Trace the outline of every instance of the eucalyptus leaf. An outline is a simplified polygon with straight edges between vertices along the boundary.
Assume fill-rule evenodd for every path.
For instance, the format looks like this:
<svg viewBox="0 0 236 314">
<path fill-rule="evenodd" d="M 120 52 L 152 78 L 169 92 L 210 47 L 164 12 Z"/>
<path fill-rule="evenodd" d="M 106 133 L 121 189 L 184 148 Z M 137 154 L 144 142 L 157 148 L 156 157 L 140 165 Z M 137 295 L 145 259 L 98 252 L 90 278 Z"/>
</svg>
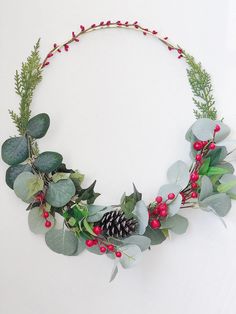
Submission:
<svg viewBox="0 0 236 314">
<path fill-rule="evenodd" d="M 199 197 L 200 202 L 201 201 L 207 197 L 211 195 L 212 195 L 213 191 L 213 186 L 210 179 L 206 176 L 203 176 L 201 179 L 201 189 Z"/>
<path fill-rule="evenodd" d="M 77 250 L 78 242 L 78 240 L 76 236 L 73 232 L 66 230 L 62 229 L 60 230 L 54 229 L 52 229 L 46 233 L 45 238 L 46 243 L 49 248 L 55 252 L 60 254 L 67 255 L 69 256 L 74 255 Z"/>
<path fill-rule="evenodd" d="M 34 195 L 43 189 L 44 183 L 42 179 L 40 177 L 29 172 L 24 171 L 18 175 L 14 182 L 13 188 L 17 196 L 23 200 L 24 202 L 29 203 L 31 202 Z"/>
<path fill-rule="evenodd" d="M 186 187 L 189 181 L 189 175 L 190 177 L 189 170 L 189 169 L 186 163 L 180 160 L 176 162 L 168 169 L 167 174 L 168 182 L 176 184 L 182 187 L 182 189 Z"/>
<path fill-rule="evenodd" d="M 27 126 L 27 132 L 31 137 L 36 138 L 42 138 L 46 133 L 49 127 L 50 123 L 50 119 L 47 113 L 40 113 L 29 120 Z"/>
<path fill-rule="evenodd" d="M 124 244 L 134 244 L 140 247 L 141 251 L 145 251 L 146 250 L 150 247 L 151 243 L 151 241 L 148 237 L 141 235 L 132 235 L 127 238 L 126 237 L 123 241 Z"/>
<path fill-rule="evenodd" d="M 62 155 L 59 154 L 59 153 L 48 151 L 41 153 L 35 160 L 34 165 L 38 170 L 45 173 L 49 173 L 55 170 L 61 165 L 62 161 Z"/>
<path fill-rule="evenodd" d="M 29 211 L 28 218 L 28 224 L 31 231 L 32 232 L 36 234 L 43 234 L 47 233 L 50 229 L 51 227 L 52 229 L 55 223 L 53 216 L 50 213 L 49 216 L 47 219 L 48 220 L 51 222 L 51 226 L 50 228 L 46 228 L 45 225 L 45 219 L 43 216 L 43 211 L 39 207 L 35 207 Z"/>
<path fill-rule="evenodd" d="M 224 193 L 235 194 L 236 194 L 236 176 L 232 174 L 224 174 L 219 180 L 220 184 L 221 183 L 217 188 L 218 192 Z"/>
<path fill-rule="evenodd" d="M 49 204 L 55 207 L 61 207 L 67 204 L 75 194 L 75 187 L 71 179 L 67 179 L 65 180 L 61 180 L 56 183 L 53 182 L 49 183 L 48 189 L 46 195 L 46 199 Z"/>
<path fill-rule="evenodd" d="M 137 233 L 141 235 L 142 235 L 145 233 L 146 227 L 147 227 L 149 218 L 147 206 L 145 205 L 144 201 L 141 200 L 137 202 L 133 211 L 133 213 L 138 219 L 138 225 L 136 229 Z"/>
<path fill-rule="evenodd" d="M 68 173 L 59 172 L 54 174 L 53 173 L 52 179 L 54 183 L 55 181 L 55 183 L 59 181 L 60 180 L 64 180 L 69 178 L 70 174 Z"/>
<path fill-rule="evenodd" d="M 168 205 L 168 212 L 169 216 L 173 216 L 174 215 L 180 210 L 182 202 L 182 197 L 179 193 L 176 198 L 169 204 Z"/>
<path fill-rule="evenodd" d="M 20 136 L 22 137 L 15 137 L 7 139 L 3 144 L 1 150 L 1 154 L 3 161 L 9 165 L 15 165 L 25 161 L 29 156 L 27 140 L 25 136 Z"/>
<path fill-rule="evenodd" d="M 173 217 L 168 217 L 166 220 L 161 223 L 161 228 L 165 229 L 169 229 L 173 232 L 177 234 L 182 234 L 186 232 L 188 225 L 188 220 L 184 217 L 180 215 L 176 214 L 178 215 L 171 216 Z"/>
<path fill-rule="evenodd" d="M 115 210 L 114 209 L 114 207 L 110 206 L 107 207 L 95 205 L 88 205 L 89 215 L 87 219 L 88 222 L 97 222 L 101 220 L 105 213 Z"/>
<path fill-rule="evenodd" d="M 168 198 L 168 194 L 170 193 L 174 193 L 177 196 L 181 190 L 182 189 L 180 185 L 172 183 L 171 184 L 167 184 L 160 187 L 158 194 L 158 195 L 162 196 L 162 197 L 165 202 Z"/>
<path fill-rule="evenodd" d="M 14 182 L 16 178 L 20 173 L 25 172 L 31 172 L 32 169 L 30 165 L 28 164 L 20 164 L 18 165 L 14 165 L 9 167 L 6 172 L 5 180 L 8 186 L 12 189 L 13 189 Z"/>
<path fill-rule="evenodd" d="M 79 241 L 78 242 L 77 249 L 73 255 L 76 256 L 82 253 L 86 248 L 85 241 L 84 242 L 81 238 L 77 240 Z"/>
<path fill-rule="evenodd" d="M 109 282 L 112 282 L 114 280 L 118 273 L 117 261 L 115 261 L 114 264 L 111 275 Z"/>
<path fill-rule="evenodd" d="M 149 225 L 146 229 L 144 236 L 148 237 L 149 238 L 150 238 L 152 246 L 153 245 L 161 244 L 165 239 L 166 241 L 166 238 L 162 231 L 158 229 L 152 229 Z"/>
<path fill-rule="evenodd" d="M 227 194 L 223 193 L 219 193 L 210 196 L 204 199 L 204 200 L 200 202 L 200 205 L 202 209 L 208 211 L 211 209 L 213 209 L 219 216 L 224 217 L 229 211 L 231 207 L 231 200 L 229 196 Z"/>
<path fill-rule="evenodd" d="M 124 269 L 130 268 L 136 265 L 141 256 L 141 249 L 136 245 L 130 244 L 121 247 L 118 249 L 122 252 L 122 256 L 120 259 L 120 263 Z"/>
</svg>

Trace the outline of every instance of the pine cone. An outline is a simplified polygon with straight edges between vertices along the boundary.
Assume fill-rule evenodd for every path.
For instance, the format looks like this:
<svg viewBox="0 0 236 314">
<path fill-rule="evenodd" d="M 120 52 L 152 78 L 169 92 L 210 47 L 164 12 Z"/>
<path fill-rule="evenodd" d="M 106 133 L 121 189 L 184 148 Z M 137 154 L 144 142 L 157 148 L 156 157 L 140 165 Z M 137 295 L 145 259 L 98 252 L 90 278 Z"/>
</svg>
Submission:
<svg viewBox="0 0 236 314">
<path fill-rule="evenodd" d="M 137 221 L 133 218 L 127 219 L 122 211 L 118 210 L 114 210 L 107 213 L 103 215 L 100 225 L 102 229 L 105 236 L 109 236 L 119 238 L 123 238 L 131 235 L 135 230 L 137 223 Z"/>
</svg>

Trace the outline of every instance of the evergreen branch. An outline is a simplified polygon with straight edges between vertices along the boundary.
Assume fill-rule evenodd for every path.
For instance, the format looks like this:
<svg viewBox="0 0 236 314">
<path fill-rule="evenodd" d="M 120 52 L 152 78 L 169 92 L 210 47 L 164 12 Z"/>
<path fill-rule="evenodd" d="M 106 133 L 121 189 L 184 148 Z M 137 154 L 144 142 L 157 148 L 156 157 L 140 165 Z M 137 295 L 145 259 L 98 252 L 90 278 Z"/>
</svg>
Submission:
<svg viewBox="0 0 236 314">
<path fill-rule="evenodd" d="M 10 115 L 18 130 L 20 135 L 24 134 L 26 130 L 27 124 L 29 120 L 31 113 L 30 107 L 35 89 L 38 84 L 42 78 L 42 70 L 40 67 L 40 59 L 39 52 L 40 40 L 38 40 L 26 62 L 22 64 L 20 73 L 16 70 L 15 79 L 15 88 L 16 94 L 20 96 L 19 115 L 12 111 L 9 111 Z"/>
<path fill-rule="evenodd" d="M 183 54 L 189 67 L 187 70 L 188 79 L 194 96 L 193 101 L 197 109 L 194 110 L 195 117 L 198 119 L 201 118 L 209 118 L 215 120 L 217 119 L 217 111 L 216 111 L 214 98 L 212 93 L 213 91 L 210 75 L 202 68 L 201 63 L 196 63 L 192 56 L 183 52 Z"/>
</svg>

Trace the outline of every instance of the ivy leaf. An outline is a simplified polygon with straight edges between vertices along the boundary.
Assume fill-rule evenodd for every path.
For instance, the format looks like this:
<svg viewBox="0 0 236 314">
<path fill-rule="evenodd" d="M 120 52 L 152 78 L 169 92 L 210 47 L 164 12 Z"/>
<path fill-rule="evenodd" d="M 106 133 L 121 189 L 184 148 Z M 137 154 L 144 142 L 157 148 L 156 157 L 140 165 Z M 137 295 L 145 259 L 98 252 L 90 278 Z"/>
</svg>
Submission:
<svg viewBox="0 0 236 314">
<path fill-rule="evenodd" d="M 93 204 L 95 200 L 100 194 L 94 192 L 94 188 L 96 183 L 96 179 L 89 187 L 85 189 L 80 189 L 82 190 L 78 191 L 78 198 L 77 202 L 83 201 L 87 201 L 87 204 Z"/>
<path fill-rule="evenodd" d="M 151 245 L 151 241 L 148 237 L 141 235 L 132 235 L 124 239 L 123 242 L 125 244 L 133 244 L 138 245 L 142 252 L 143 251 L 147 250 L 150 246 Z"/>
<path fill-rule="evenodd" d="M 61 254 L 70 256 L 75 254 L 78 244 L 78 240 L 74 233 L 70 231 L 62 229 L 60 230 L 54 229 L 52 229 L 46 233 L 45 237 L 45 241 L 48 247 L 55 252 Z"/>
<path fill-rule="evenodd" d="M 22 173 L 18 175 L 14 182 L 13 188 L 17 196 L 23 200 L 25 202 L 29 203 L 32 201 L 32 197 L 37 193 L 43 189 L 44 183 L 42 179 L 36 175 L 35 175 L 30 172 L 22 172 Z"/>
<path fill-rule="evenodd" d="M 123 196 L 123 200 L 121 204 L 121 208 L 123 212 L 124 210 L 125 215 L 128 217 L 130 216 L 135 207 L 136 203 L 142 199 L 142 194 L 137 190 L 135 185 L 133 183 L 133 187 L 134 191 L 131 195 L 127 196 L 125 195 Z"/>
<path fill-rule="evenodd" d="M 189 175 L 190 177 L 189 170 L 189 169 L 186 163 L 180 160 L 176 162 L 168 169 L 167 174 L 168 182 L 176 184 L 182 187 L 183 190 L 187 185 L 189 181 Z"/>
<path fill-rule="evenodd" d="M 184 217 L 180 215 L 176 214 L 178 215 L 171 216 L 173 217 L 168 217 L 165 221 L 161 222 L 161 228 L 165 229 L 169 229 L 173 232 L 177 234 L 182 234 L 186 232 L 188 225 L 188 220 Z"/>
<path fill-rule="evenodd" d="M 141 200 L 137 202 L 133 211 L 133 214 L 137 217 L 138 221 L 138 225 L 136 229 L 136 230 L 139 235 L 143 235 L 145 231 L 148 224 L 149 217 L 148 212 L 147 206 L 145 205 L 144 201 Z"/>
<path fill-rule="evenodd" d="M 9 165 L 15 165 L 25 161 L 28 157 L 29 156 L 27 140 L 25 136 L 20 136 L 22 137 L 15 137 L 7 139 L 3 144 L 1 150 L 1 154 L 3 161 Z"/>
<path fill-rule="evenodd" d="M 120 259 L 120 264 L 121 264 L 123 268 L 127 269 L 132 267 L 136 265 L 138 261 L 141 256 L 141 249 L 136 245 L 131 244 L 124 246 L 119 248 L 119 249 L 122 253 L 122 257 Z"/>
<path fill-rule="evenodd" d="M 44 234 L 49 231 L 49 228 L 46 228 L 45 225 L 45 218 L 43 217 L 43 213 L 42 209 L 38 207 L 35 207 L 29 211 L 28 218 L 28 224 L 31 231 L 32 232 L 36 234 Z M 54 217 L 50 214 L 48 215 L 50 216 L 46 219 L 49 220 L 51 223 L 51 227 L 52 229 L 55 223 Z"/>
<path fill-rule="evenodd" d="M 45 173 L 49 173 L 57 169 L 60 165 L 62 163 L 62 159 L 63 159 L 62 155 L 58 153 L 49 151 L 48 151 L 41 153 L 35 160 L 34 165 L 38 170 Z"/>
<path fill-rule="evenodd" d="M 28 164 L 20 164 L 18 165 L 14 165 L 9 167 L 6 172 L 5 180 L 8 186 L 12 189 L 13 189 L 14 182 L 16 178 L 20 173 L 25 172 L 31 172 L 32 169 L 30 165 Z"/>
<path fill-rule="evenodd" d="M 205 175 L 206 174 L 208 170 L 210 165 L 211 159 L 210 157 L 209 157 L 205 159 L 199 170 L 199 174 L 201 175 Z"/>
<path fill-rule="evenodd" d="M 166 238 L 162 231 L 158 229 L 153 229 L 149 226 L 148 226 L 145 231 L 144 236 L 148 237 L 151 241 L 151 244 L 154 245 L 161 244 L 165 239 L 166 241 Z"/>
<path fill-rule="evenodd" d="M 201 201 L 212 194 L 213 192 L 213 186 L 210 179 L 206 176 L 203 176 L 201 179 L 201 189 L 199 197 L 200 202 Z"/>
<path fill-rule="evenodd" d="M 48 189 L 46 193 L 46 199 L 49 204 L 55 207 L 61 207 L 67 204 L 75 194 L 75 187 L 71 179 L 67 179 L 65 180 L 61 180 L 56 183 L 53 182 L 49 183 Z"/>
<path fill-rule="evenodd" d="M 37 139 L 40 138 L 41 138 L 46 134 L 50 124 L 50 119 L 47 113 L 40 113 L 29 120 L 27 126 L 26 130 L 28 134 L 32 137 Z"/>
</svg>

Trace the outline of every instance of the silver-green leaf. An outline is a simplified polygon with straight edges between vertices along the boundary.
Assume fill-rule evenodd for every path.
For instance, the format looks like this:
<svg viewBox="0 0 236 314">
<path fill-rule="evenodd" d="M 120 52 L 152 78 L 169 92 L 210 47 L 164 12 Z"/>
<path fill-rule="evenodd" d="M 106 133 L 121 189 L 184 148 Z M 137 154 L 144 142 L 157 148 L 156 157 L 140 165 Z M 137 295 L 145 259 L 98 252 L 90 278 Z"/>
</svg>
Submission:
<svg viewBox="0 0 236 314">
<path fill-rule="evenodd" d="M 1 154 L 3 161 L 9 165 L 15 165 L 25 161 L 28 157 L 29 156 L 27 140 L 25 136 L 20 136 L 22 137 L 14 137 L 6 140 L 3 144 L 1 150 Z"/>
<path fill-rule="evenodd" d="M 56 152 L 47 151 L 42 153 L 35 159 L 34 166 L 40 171 L 45 173 L 49 173 L 57 169 L 61 164 L 63 159 L 62 155 Z"/>
<path fill-rule="evenodd" d="M 45 219 L 43 216 L 43 211 L 39 207 L 35 207 L 29 211 L 28 218 L 28 224 L 31 231 L 32 232 L 36 234 L 44 234 L 49 231 L 53 227 L 55 223 L 54 218 L 50 213 L 49 216 L 47 219 L 48 220 L 51 222 L 51 226 L 50 228 L 46 228 L 45 225 Z"/>
<path fill-rule="evenodd" d="M 46 195 L 46 199 L 49 204 L 55 207 L 61 207 L 67 204 L 75 194 L 75 187 L 71 179 L 67 179 L 65 180 L 61 180 L 55 183 L 53 182 L 49 183 L 48 189 Z"/>
</svg>

